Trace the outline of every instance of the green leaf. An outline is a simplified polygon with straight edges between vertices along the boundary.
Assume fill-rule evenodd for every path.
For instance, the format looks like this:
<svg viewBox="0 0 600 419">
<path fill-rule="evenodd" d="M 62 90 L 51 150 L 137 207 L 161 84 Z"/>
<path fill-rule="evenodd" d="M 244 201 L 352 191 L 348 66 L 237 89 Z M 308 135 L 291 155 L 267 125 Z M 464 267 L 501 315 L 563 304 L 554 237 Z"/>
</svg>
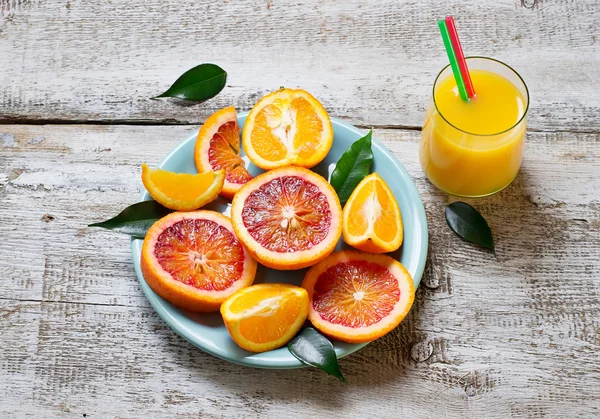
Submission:
<svg viewBox="0 0 600 419">
<path fill-rule="evenodd" d="M 371 148 L 372 138 L 372 129 L 366 135 L 353 143 L 342 155 L 337 163 L 335 168 L 332 173 L 330 183 L 337 193 L 342 205 L 344 205 L 357 185 L 359 184 L 361 180 L 369 174 L 373 160 L 373 156 Z"/>
<path fill-rule="evenodd" d="M 171 97 L 194 101 L 204 101 L 217 95 L 225 86 L 227 77 L 227 73 L 220 67 L 214 64 L 205 63 L 197 66 L 189 70 L 179 77 L 167 91 L 158 96 L 151 98 Z"/>
<path fill-rule="evenodd" d="M 136 238 L 144 238 L 147 231 L 154 222 L 174 211 L 164 207 L 154 200 L 150 201 L 145 201 L 134 204 L 128 207 L 115 217 L 105 221 L 88 225 L 88 227 L 99 227 L 112 230 L 130 235 Z"/>
<path fill-rule="evenodd" d="M 311 327 L 306 327 L 289 343 L 287 347 L 294 357 L 303 363 L 320 369 L 346 383 L 346 380 L 342 374 L 338 363 L 336 354 L 332 344 L 327 338 Z"/>
<path fill-rule="evenodd" d="M 494 246 L 492 232 L 487 222 L 481 214 L 473 207 L 466 203 L 457 201 L 448 205 L 445 211 L 446 220 L 449 226 L 454 232 L 467 241 L 474 243 L 493 250 Z"/>
</svg>

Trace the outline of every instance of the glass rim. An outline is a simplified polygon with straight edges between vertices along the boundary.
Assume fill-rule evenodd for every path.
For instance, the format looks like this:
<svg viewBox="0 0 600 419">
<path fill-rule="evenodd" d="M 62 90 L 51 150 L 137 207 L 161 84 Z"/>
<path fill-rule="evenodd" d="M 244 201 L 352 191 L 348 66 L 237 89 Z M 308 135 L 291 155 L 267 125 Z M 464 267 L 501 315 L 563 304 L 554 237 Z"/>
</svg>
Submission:
<svg viewBox="0 0 600 419">
<path fill-rule="evenodd" d="M 479 134 L 470 132 L 459 128 L 447 120 L 438 107 L 435 97 L 435 89 L 439 79 L 443 72 L 450 67 L 450 64 L 446 65 L 438 74 L 434 82 L 432 93 L 432 99 L 437 112 L 448 125 L 460 132 L 470 135 L 482 137 L 487 137 L 499 135 L 510 131 L 519 125 L 526 117 L 528 113 L 530 102 L 529 90 L 526 83 L 517 71 L 507 64 L 499 60 L 493 58 L 482 56 L 470 56 L 465 58 L 465 60 L 474 59 L 479 59 L 492 61 L 504 66 L 513 72 L 522 82 L 526 93 L 526 106 L 522 116 L 521 116 L 517 122 L 507 129 L 496 133 L 488 134 Z"/>
</svg>

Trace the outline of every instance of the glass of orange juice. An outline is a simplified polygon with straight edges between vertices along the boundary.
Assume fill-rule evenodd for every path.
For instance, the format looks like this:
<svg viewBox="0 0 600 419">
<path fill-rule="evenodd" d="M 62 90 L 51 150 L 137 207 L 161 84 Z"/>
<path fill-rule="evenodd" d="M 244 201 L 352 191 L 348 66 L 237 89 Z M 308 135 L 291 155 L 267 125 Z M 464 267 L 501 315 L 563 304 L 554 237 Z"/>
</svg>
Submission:
<svg viewBox="0 0 600 419">
<path fill-rule="evenodd" d="M 529 101 L 529 94 L 526 84 L 516 71 L 502 62 L 487 57 L 466 57 L 469 73 L 477 95 L 466 103 L 461 98 L 450 66 L 446 66 L 439 74 L 434 83 L 432 100 L 426 114 L 420 145 L 420 162 L 427 177 L 436 186 L 449 194 L 466 197 L 480 197 L 496 193 L 509 185 L 516 176 L 521 164 Z"/>
</svg>

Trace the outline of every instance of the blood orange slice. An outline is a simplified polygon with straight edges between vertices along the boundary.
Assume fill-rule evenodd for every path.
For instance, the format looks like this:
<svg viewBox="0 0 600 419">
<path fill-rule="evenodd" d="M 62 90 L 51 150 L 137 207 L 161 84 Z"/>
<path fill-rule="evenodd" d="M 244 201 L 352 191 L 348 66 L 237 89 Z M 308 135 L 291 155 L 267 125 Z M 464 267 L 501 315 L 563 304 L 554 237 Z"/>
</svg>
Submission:
<svg viewBox="0 0 600 419">
<path fill-rule="evenodd" d="M 238 238 L 242 241 L 257 260 L 268 267 L 283 270 L 299 269 L 309 266 L 326 257 L 332 252 L 341 234 L 341 220 L 342 212 L 338 197 L 329 183 L 321 176 L 305 168 L 291 166 L 272 170 L 260 175 L 243 186 L 234 197 L 231 208 L 232 224 Z"/>
<path fill-rule="evenodd" d="M 240 137 L 236 111 L 232 106 L 216 112 L 209 117 L 200 129 L 195 145 L 194 160 L 198 172 L 209 172 L 224 169 L 226 174 L 225 179 L 220 195 L 230 200 L 240 187 L 252 178 L 246 167 L 245 163 L 240 154 Z"/>
<path fill-rule="evenodd" d="M 324 260 L 312 267 L 306 274 L 302 284 L 309 294 L 309 319 L 318 330 L 335 339 L 350 343 L 361 343 L 375 340 L 397 327 L 408 313 L 414 301 L 415 288 L 411 277 L 402 264 L 387 255 L 363 253 L 356 251 L 346 250 L 334 253 Z"/>
<path fill-rule="evenodd" d="M 213 211 L 202 210 L 191 212 L 179 212 L 170 214 L 157 221 L 148 231 L 143 244 L 141 258 L 141 269 L 147 283 L 158 295 L 178 307 L 197 312 L 217 311 L 224 300 L 237 291 L 252 284 L 255 276 L 257 264 L 234 234 L 229 218 Z"/>
</svg>

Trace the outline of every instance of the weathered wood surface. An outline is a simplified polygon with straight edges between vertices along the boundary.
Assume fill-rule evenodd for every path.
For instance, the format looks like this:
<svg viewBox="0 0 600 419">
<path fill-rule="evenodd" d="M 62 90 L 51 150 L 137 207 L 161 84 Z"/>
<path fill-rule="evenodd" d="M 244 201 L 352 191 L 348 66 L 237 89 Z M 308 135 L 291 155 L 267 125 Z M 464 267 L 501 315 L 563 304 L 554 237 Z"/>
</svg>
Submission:
<svg viewBox="0 0 600 419">
<path fill-rule="evenodd" d="M 277 0 L 246 1 L 150 0 L 83 1 L 79 0 L 0 0 L 0 119 L 7 121 L 85 121 L 153 123 L 199 123 L 216 109 L 234 104 L 238 109 L 249 109 L 260 96 L 283 85 L 304 87 L 321 100 L 332 115 L 348 119 L 365 126 L 420 127 L 435 75 L 447 62 L 434 20 L 451 13 L 456 15 L 467 55 L 490 55 L 511 64 L 523 75 L 532 93 L 530 120 L 531 129 L 598 132 L 600 108 L 598 97 L 600 90 L 600 3 L 596 0 L 463 0 L 452 3 L 432 0 L 398 2 L 394 0 L 368 2 L 356 0 L 290 2 Z M 216 62 L 229 72 L 228 87 L 216 98 L 202 105 L 174 104 L 166 100 L 153 101 L 148 99 L 166 89 L 182 72 L 202 62 Z"/>
<path fill-rule="evenodd" d="M 600 4 L 597 0 L 405 1 L 215 1 L 113 0 L 97 2 L 74 0 L 0 0 L 0 371 L 0 417 L 284 417 L 457 417 L 461 418 L 552 417 L 600 417 L 600 157 Z M 303 87 L 320 98 L 331 114 L 359 125 L 386 128 L 419 128 L 435 76 L 446 61 L 434 20 L 449 14 L 456 15 L 466 54 L 494 56 L 516 67 L 532 91 L 526 158 L 517 180 L 503 193 L 473 202 L 489 221 L 498 244 L 495 256 L 461 241 L 447 228 L 442 214 L 448 198 L 427 183 L 417 161 L 417 129 L 379 129 L 374 133 L 396 154 L 414 178 L 423 197 L 430 225 L 430 260 L 412 312 L 399 329 L 340 362 L 350 384 L 346 386 L 315 370 L 268 371 L 239 367 L 211 357 L 187 343 L 162 323 L 144 297 L 133 272 L 128 237 L 85 227 L 89 222 L 108 218 L 138 198 L 140 162 L 156 163 L 195 127 L 176 124 L 198 124 L 217 108 L 232 105 L 248 110 L 261 95 L 282 85 Z M 183 71 L 202 62 L 216 62 L 229 72 L 228 86 L 219 96 L 200 105 L 148 98 L 164 90 Z M 107 124 L 103 125 L 38 125 L 46 122 Z"/>
<path fill-rule="evenodd" d="M 529 133 L 523 168 L 516 181 L 505 192 L 474 202 L 493 228 L 497 244 L 496 256 L 460 240 L 445 226 L 443 211 L 448 198 L 427 183 L 417 161 L 418 131 L 376 129 L 375 134 L 396 154 L 414 178 L 423 197 L 430 225 L 430 261 L 413 309 L 399 329 L 340 362 L 350 383 L 346 386 L 316 370 L 266 371 L 236 366 L 207 355 L 175 334 L 159 319 L 142 294 L 132 268 L 128 237 L 84 226 L 113 215 L 137 199 L 140 188 L 140 162 L 155 163 L 195 128 L 187 126 L 3 125 L 0 131 L 0 417 L 175 417 L 357 417 L 417 418 L 598 417 L 600 413 L 600 195 L 600 134 Z"/>
</svg>

